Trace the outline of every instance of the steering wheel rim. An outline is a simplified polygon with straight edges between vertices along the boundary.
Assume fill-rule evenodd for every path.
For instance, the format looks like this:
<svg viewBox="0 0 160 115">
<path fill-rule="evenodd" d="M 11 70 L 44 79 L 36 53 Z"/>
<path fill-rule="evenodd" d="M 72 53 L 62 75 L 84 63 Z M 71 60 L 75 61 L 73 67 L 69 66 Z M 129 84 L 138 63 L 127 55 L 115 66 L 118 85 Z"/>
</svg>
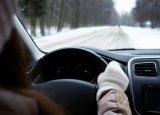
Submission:
<svg viewBox="0 0 160 115">
<path fill-rule="evenodd" d="M 59 80 L 54 80 L 38 84 L 37 84 L 33 87 L 37 90 L 42 92 L 48 96 L 56 103 L 60 106 L 65 113 L 67 115 L 89 115 L 87 114 L 93 115 L 97 115 L 97 106 L 96 97 L 97 89 L 98 89 L 96 84 L 94 84 L 87 82 L 79 80 L 69 79 L 61 79 Z M 86 54 L 95 58 L 95 60 L 99 61 L 102 66 L 103 70 L 106 68 L 107 64 L 107 63 L 105 60 L 95 53 L 89 50 L 82 48 L 64 48 L 55 51 L 43 57 L 39 63 L 37 64 L 42 64 L 47 62 L 45 60 L 52 58 L 53 54 L 55 55 L 56 53 L 70 51 L 75 51 L 84 52 L 81 54 Z M 42 67 L 39 67 L 39 71 L 40 69 Z M 83 94 L 83 98 L 82 96 Z"/>
</svg>

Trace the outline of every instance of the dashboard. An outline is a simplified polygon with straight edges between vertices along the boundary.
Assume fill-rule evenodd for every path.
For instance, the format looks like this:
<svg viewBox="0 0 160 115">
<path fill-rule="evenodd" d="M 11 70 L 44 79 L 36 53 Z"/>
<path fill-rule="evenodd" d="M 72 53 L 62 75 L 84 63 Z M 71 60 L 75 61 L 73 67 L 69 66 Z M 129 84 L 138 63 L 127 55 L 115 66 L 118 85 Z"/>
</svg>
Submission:
<svg viewBox="0 0 160 115">
<path fill-rule="evenodd" d="M 61 49 L 48 54 L 38 61 L 38 62 L 32 72 L 35 73 L 34 70 L 39 71 L 36 75 L 35 83 L 41 83 L 45 81 L 60 79 L 76 79 L 86 81 L 95 84 L 97 80 L 97 76 L 102 72 L 103 72 L 108 63 L 113 60 L 118 61 L 126 74 L 129 77 L 130 83 L 126 93 L 129 99 L 131 108 L 134 115 L 156 115 L 160 113 L 160 70 L 160 50 L 123 50 L 110 50 L 110 51 L 85 47 L 81 48 L 90 53 L 89 55 L 85 52 L 77 52 L 77 48 L 71 48 L 71 50 Z"/>
<path fill-rule="evenodd" d="M 125 73 L 128 75 L 130 82 L 128 89 L 126 93 L 130 101 L 130 105 L 132 109 L 133 115 L 156 115 L 160 114 L 160 70 L 160 50 L 129 50 L 109 51 L 105 51 L 94 49 L 97 52 L 107 61 L 109 62 L 110 61 L 115 60 L 122 64 L 125 69 Z"/>
</svg>

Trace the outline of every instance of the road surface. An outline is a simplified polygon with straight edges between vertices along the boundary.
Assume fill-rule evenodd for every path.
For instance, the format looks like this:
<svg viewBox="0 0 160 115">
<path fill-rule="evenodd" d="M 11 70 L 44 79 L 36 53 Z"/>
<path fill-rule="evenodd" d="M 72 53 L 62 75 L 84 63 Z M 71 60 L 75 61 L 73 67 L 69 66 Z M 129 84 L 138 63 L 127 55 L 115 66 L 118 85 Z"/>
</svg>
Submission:
<svg viewBox="0 0 160 115">
<path fill-rule="evenodd" d="M 137 40 L 133 39 L 133 35 L 136 34 L 136 30 L 135 33 L 132 33 L 132 38 L 131 36 L 127 29 L 122 28 L 122 27 L 115 26 L 113 27 L 107 26 L 105 27 L 99 27 L 98 29 L 92 28 L 83 28 L 64 33 L 60 33 L 56 35 L 44 37 L 43 40 L 37 40 L 36 42 L 39 47 L 45 51 L 49 52 L 55 50 L 53 49 L 63 48 L 61 47 L 87 46 L 96 48 L 107 49 L 112 49 L 131 48 L 135 48 L 140 47 L 138 42 L 136 41 L 143 42 L 145 41 L 142 38 L 141 40 L 141 36 L 137 36 L 140 38 L 136 38 L 140 40 Z M 150 42 L 147 43 L 150 44 Z"/>
</svg>

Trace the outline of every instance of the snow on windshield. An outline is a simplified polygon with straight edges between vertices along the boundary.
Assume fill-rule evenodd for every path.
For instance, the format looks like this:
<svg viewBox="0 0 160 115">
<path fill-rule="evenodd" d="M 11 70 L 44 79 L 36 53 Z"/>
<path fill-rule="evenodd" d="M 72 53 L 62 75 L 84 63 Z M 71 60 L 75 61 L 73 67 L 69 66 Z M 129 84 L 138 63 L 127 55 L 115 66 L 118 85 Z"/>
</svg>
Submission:
<svg viewBox="0 0 160 115">
<path fill-rule="evenodd" d="M 123 48 L 152 49 L 159 49 L 160 47 L 159 43 L 160 29 L 160 0 L 98 0 L 30 0 L 32 1 L 24 0 L 19 0 L 19 10 L 18 15 L 24 24 L 29 33 L 40 48 L 41 49 L 48 52 L 58 48 L 66 47 L 79 46 L 84 46 L 105 49 L 119 49 Z"/>
</svg>

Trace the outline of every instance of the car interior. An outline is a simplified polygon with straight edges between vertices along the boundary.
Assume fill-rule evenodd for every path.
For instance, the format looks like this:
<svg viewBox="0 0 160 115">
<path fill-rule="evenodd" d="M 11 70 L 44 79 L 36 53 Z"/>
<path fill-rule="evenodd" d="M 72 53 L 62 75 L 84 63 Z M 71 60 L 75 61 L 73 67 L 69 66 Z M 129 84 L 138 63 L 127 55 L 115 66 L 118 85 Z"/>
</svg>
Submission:
<svg viewBox="0 0 160 115">
<path fill-rule="evenodd" d="M 129 78 L 130 83 L 126 92 L 128 97 L 133 115 L 155 115 L 160 114 L 160 71 L 159 73 L 160 65 L 160 49 L 143 49 L 111 50 L 106 50 L 90 47 L 66 47 L 54 50 L 52 52 L 46 53 L 39 49 L 25 29 L 19 19 L 14 15 L 14 21 L 17 29 L 21 35 L 27 52 L 28 60 L 28 69 L 27 73 L 31 76 L 33 80 L 32 83 L 35 90 L 41 91 L 52 99 L 61 107 L 70 114 L 79 115 L 97 115 L 97 110 L 96 93 L 98 88 L 97 83 L 97 76 L 102 72 L 103 72 L 108 63 L 114 60 L 120 63 L 123 70 Z"/>
</svg>

